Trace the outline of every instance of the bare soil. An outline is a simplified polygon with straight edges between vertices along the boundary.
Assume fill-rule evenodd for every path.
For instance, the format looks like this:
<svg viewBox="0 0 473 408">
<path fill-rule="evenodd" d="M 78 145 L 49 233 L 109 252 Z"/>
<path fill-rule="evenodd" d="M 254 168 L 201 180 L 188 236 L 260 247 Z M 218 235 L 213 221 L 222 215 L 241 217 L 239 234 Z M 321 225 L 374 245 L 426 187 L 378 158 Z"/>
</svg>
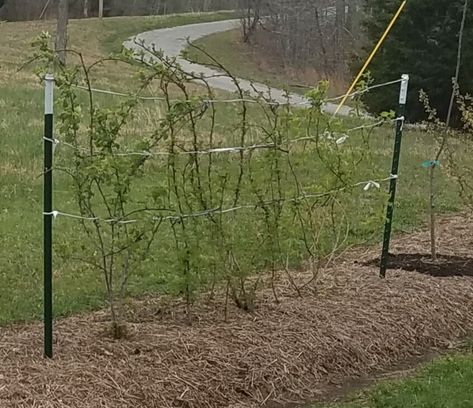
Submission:
<svg viewBox="0 0 473 408">
<path fill-rule="evenodd" d="M 58 320 L 56 325 L 55 360 L 45 361 L 42 357 L 42 327 L 40 323 L 18 325 L 0 329 L 0 407 L 90 408 L 103 407 L 176 407 L 196 408 L 279 407 L 324 399 L 333 390 L 358 378 L 365 378 L 439 350 L 446 350 L 473 331 L 473 280 L 469 273 L 449 273 L 447 277 L 437 271 L 458 271 L 470 259 L 473 240 L 473 219 L 458 216 L 443 219 L 439 228 L 440 265 L 443 261 L 450 266 L 429 274 L 426 259 L 417 255 L 428 253 L 429 235 L 423 231 L 397 238 L 392 246 L 393 258 L 387 280 L 379 280 L 377 267 L 373 262 L 379 254 L 379 247 L 360 248 L 347 252 L 321 273 L 317 280 L 303 289 L 300 298 L 282 274 L 277 286 L 279 302 L 275 302 L 269 287 L 263 294 L 254 313 L 245 313 L 232 306 L 225 312 L 224 296 L 200 302 L 193 308 L 191 324 L 182 303 L 174 302 L 166 306 L 162 299 L 148 299 L 135 302 L 130 319 L 129 338 L 115 342 L 106 335 L 108 316 L 105 311 Z M 293 271 L 293 278 L 301 285 L 313 278 L 310 271 Z M 405 272 L 401 266 L 415 270 L 425 268 L 423 273 Z"/>
<path fill-rule="evenodd" d="M 473 258 L 463 256 L 445 255 L 438 255 L 436 261 L 432 259 L 431 255 L 427 254 L 410 253 L 403 253 L 399 254 L 390 254 L 388 265 L 388 269 L 398 269 L 410 272 L 416 272 L 437 277 L 468 276 L 473 277 Z M 379 265 L 379 259 L 367 263 L 367 265 Z"/>
</svg>

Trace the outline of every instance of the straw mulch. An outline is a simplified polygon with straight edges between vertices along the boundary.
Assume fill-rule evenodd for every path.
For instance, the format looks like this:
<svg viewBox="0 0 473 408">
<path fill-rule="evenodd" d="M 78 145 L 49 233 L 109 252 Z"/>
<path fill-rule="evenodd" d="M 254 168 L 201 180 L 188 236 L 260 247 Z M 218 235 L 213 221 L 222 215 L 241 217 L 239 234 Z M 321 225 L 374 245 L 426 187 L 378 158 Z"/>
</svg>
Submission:
<svg viewBox="0 0 473 408">
<path fill-rule="evenodd" d="M 52 361 L 44 361 L 41 356 L 42 329 L 40 324 L 16 326 L 0 330 L 0 407 L 111 407 L 189 407 L 277 407 L 317 399 L 327 385 L 386 369 L 404 360 L 432 349 L 448 347 L 473 329 L 473 279 L 469 277 L 438 278 L 413 272 L 391 271 L 386 281 L 377 278 L 377 268 L 362 266 L 363 262 L 376 257 L 379 248 L 352 251 L 324 272 L 316 286 L 305 290 L 302 298 L 298 297 L 282 279 L 279 286 L 280 303 L 276 304 L 268 293 L 259 304 L 255 313 L 249 314 L 230 308 L 227 322 L 223 320 L 222 300 L 195 306 L 192 326 L 187 323 L 178 306 L 176 313 L 159 312 L 159 302 L 151 300 L 138 304 L 143 309 L 130 325 L 130 336 L 126 340 L 113 341 L 103 334 L 107 315 L 103 312 L 60 320 L 56 326 L 56 358 Z M 443 221 L 440 229 L 442 254 L 466 256 L 473 243 L 473 220 L 454 216 Z M 395 240 L 393 251 L 419 253 L 428 250 L 427 233 L 418 233 Z M 307 279 L 307 273 L 297 272 L 297 280 Z"/>
</svg>

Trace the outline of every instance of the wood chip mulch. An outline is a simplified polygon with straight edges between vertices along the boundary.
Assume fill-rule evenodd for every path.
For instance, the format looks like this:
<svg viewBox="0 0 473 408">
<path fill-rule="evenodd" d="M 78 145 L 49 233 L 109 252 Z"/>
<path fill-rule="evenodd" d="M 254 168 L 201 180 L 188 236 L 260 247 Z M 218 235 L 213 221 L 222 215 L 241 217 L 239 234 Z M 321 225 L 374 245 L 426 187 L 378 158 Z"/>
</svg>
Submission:
<svg viewBox="0 0 473 408">
<path fill-rule="evenodd" d="M 278 407 L 317 399 L 327 385 L 386 369 L 402 361 L 435 348 L 445 348 L 473 331 L 473 278 L 466 276 L 436 277 L 414 272 L 389 271 L 388 280 L 379 280 L 376 266 L 364 266 L 366 262 L 378 257 L 378 247 L 352 250 L 323 272 L 317 283 L 303 291 L 300 298 L 282 278 L 278 285 L 279 303 L 275 303 L 269 289 L 252 315 L 230 307 L 225 323 L 222 299 L 194 306 L 192 325 L 183 317 L 182 306 L 159 314 L 160 301 L 151 299 L 140 301 L 138 311 L 130 324 L 130 337 L 121 341 L 113 341 L 103 333 L 107 318 L 105 311 L 58 320 L 56 326 L 55 360 L 45 361 L 42 357 L 42 325 L 38 323 L 0 328 L 0 407 L 82 408 L 175 407 L 197 408 Z M 473 219 L 457 216 L 441 220 L 439 251 L 446 256 L 473 257 Z M 418 254 L 428 252 L 429 240 L 426 231 L 399 237 L 393 244 L 393 252 Z M 300 283 L 309 278 L 308 272 L 293 272 Z"/>
</svg>

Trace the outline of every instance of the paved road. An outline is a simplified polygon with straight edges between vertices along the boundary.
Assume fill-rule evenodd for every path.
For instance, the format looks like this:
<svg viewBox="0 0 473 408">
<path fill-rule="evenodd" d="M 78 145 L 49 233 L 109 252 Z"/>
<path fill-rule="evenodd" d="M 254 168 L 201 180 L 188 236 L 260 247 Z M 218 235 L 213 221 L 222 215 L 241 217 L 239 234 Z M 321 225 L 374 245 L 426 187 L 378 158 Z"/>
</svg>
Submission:
<svg viewBox="0 0 473 408">
<path fill-rule="evenodd" d="M 136 51 L 143 51 L 136 42 L 144 41 L 147 47 L 154 45 L 156 49 L 162 50 L 164 54 L 169 57 L 176 57 L 184 70 L 204 77 L 211 87 L 222 90 L 232 92 L 236 92 L 236 86 L 230 78 L 224 76 L 216 69 L 193 63 L 182 58 L 181 53 L 187 46 L 187 40 L 194 41 L 198 39 L 209 35 L 234 29 L 240 25 L 240 20 L 227 20 L 215 22 L 194 24 L 155 30 L 142 33 L 126 41 L 123 46 Z M 287 100 L 282 90 L 274 88 L 268 90 L 268 86 L 243 79 L 238 79 L 239 86 L 244 90 L 256 95 L 255 90 L 262 93 L 266 96 L 270 95 L 273 100 L 280 103 L 285 103 Z M 294 94 L 290 94 L 290 103 L 301 105 L 309 105 L 307 99 L 300 95 Z M 328 103 L 324 105 L 324 111 L 328 113 L 333 113 L 337 105 Z M 346 116 L 350 113 L 350 108 L 344 107 L 340 112 L 341 115 Z"/>
</svg>

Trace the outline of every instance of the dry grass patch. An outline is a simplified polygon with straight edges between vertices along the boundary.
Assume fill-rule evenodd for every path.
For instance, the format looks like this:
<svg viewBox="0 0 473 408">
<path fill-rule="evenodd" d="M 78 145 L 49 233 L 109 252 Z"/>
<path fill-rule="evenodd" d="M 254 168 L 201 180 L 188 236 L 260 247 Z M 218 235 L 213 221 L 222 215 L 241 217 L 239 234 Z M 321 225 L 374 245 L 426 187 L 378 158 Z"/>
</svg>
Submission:
<svg viewBox="0 0 473 408">
<path fill-rule="evenodd" d="M 178 15 L 142 17 L 117 17 L 100 20 L 95 18 L 79 20 L 71 20 L 69 26 L 69 48 L 82 52 L 86 62 L 91 63 L 107 56 L 112 52 L 119 52 L 122 42 L 131 36 L 144 31 L 187 24 L 228 19 L 234 17 L 232 12 L 216 12 L 214 13 L 193 13 Z M 27 61 L 32 54 L 31 43 L 41 32 L 48 32 L 54 35 L 56 28 L 55 21 L 31 21 L 29 22 L 0 22 L 0 35 L 4 40 L 0 45 L 0 86 L 9 84 L 13 81 L 19 81 L 23 84 L 27 83 L 32 85 L 37 81 L 29 69 L 17 74 L 18 69 Z M 120 64 L 109 64 L 105 66 L 98 66 L 95 73 L 103 85 L 121 84 L 123 88 L 127 88 L 130 84 L 124 84 L 124 78 L 133 71 Z"/>
</svg>

